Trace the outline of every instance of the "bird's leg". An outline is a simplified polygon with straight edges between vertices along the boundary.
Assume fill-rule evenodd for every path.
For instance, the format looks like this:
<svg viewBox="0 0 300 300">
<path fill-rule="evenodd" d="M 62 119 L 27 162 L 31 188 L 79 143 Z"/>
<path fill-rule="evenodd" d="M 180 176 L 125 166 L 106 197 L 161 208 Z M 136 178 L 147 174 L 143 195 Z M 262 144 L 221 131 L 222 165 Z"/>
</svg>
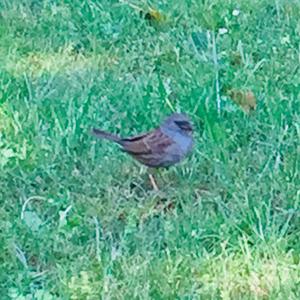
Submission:
<svg viewBox="0 0 300 300">
<path fill-rule="evenodd" d="M 150 169 L 149 174 L 149 178 L 152 186 L 155 191 L 159 191 L 158 185 L 157 184 L 155 180 L 153 175 L 154 171 L 153 169 Z"/>
<path fill-rule="evenodd" d="M 155 191 L 159 191 L 159 189 L 152 174 L 149 174 L 149 178 L 152 186 Z"/>
</svg>

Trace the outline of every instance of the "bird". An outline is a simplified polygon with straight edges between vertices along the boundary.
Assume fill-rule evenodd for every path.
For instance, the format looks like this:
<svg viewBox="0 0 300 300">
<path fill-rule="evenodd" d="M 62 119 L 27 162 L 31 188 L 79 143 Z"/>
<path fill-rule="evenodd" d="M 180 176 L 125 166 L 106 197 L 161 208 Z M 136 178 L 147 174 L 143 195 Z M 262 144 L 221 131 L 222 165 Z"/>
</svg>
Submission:
<svg viewBox="0 0 300 300">
<path fill-rule="evenodd" d="M 191 121 L 187 114 L 183 113 L 173 113 L 164 120 L 160 125 L 160 126 L 148 132 L 140 134 L 135 136 L 123 138 L 115 134 L 95 128 L 92 129 L 92 133 L 95 137 L 108 140 L 118 144 L 121 148 L 121 150 L 127 153 L 139 162 L 144 165 L 151 168 L 165 168 L 176 164 L 180 162 L 192 151 L 194 142 L 193 135 L 193 126 Z M 150 175 L 150 179 L 154 188 L 158 189 L 153 178 Z"/>
</svg>

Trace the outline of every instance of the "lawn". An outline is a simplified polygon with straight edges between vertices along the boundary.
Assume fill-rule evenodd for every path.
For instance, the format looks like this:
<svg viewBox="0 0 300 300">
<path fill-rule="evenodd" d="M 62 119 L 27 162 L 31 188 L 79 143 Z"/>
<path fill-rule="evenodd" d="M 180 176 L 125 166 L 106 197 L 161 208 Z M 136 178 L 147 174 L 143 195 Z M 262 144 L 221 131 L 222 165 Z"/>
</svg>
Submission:
<svg viewBox="0 0 300 300">
<path fill-rule="evenodd" d="M 27 300 L 88 299 L 300 299 L 300 71 L 300 2 L 296 0 L 201 0 L 122 1 L 96 0 L 30 0 L 18 1 L 0 0 L 0 11 L 0 283 L 1 299 Z M 93 126 L 125 136 L 132 135 L 151 129 L 174 110 L 190 114 L 195 128 L 195 147 L 193 153 L 179 165 L 160 171 L 156 176 L 160 191 L 154 191 L 150 184 L 147 170 L 121 151 L 114 144 L 96 139 L 89 134 Z"/>
</svg>

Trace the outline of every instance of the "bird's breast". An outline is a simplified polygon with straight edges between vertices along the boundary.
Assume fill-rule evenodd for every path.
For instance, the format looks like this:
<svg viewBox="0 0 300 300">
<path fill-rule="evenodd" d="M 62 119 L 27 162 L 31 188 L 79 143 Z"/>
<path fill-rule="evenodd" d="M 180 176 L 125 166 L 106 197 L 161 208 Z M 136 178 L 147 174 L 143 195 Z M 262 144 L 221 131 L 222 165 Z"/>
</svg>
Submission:
<svg viewBox="0 0 300 300">
<path fill-rule="evenodd" d="M 174 163 L 176 163 L 182 160 L 191 150 L 193 146 L 193 141 L 192 137 L 182 135 L 182 134 L 181 134 L 176 133 L 172 134 L 171 138 L 174 142 L 169 146 L 167 151 L 166 152 L 171 159 L 172 159 Z"/>
<path fill-rule="evenodd" d="M 187 154 L 192 148 L 193 146 L 193 141 L 192 137 L 176 133 L 173 137 L 173 139 L 177 146 L 182 151 L 183 155 Z"/>
</svg>

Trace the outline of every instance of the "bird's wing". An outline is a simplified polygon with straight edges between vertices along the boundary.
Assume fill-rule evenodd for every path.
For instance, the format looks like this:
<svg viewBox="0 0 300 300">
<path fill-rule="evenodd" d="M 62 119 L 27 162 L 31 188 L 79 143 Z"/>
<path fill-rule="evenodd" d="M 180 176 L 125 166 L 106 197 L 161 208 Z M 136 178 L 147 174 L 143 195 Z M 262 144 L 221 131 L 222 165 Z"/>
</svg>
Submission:
<svg viewBox="0 0 300 300">
<path fill-rule="evenodd" d="M 167 147 L 172 144 L 172 140 L 169 139 L 166 135 L 162 133 L 160 129 L 157 129 L 151 132 L 130 138 L 122 139 L 121 143 L 124 151 L 135 156 L 141 155 L 154 154 L 160 154 L 164 153 Z"/>
</svg>

